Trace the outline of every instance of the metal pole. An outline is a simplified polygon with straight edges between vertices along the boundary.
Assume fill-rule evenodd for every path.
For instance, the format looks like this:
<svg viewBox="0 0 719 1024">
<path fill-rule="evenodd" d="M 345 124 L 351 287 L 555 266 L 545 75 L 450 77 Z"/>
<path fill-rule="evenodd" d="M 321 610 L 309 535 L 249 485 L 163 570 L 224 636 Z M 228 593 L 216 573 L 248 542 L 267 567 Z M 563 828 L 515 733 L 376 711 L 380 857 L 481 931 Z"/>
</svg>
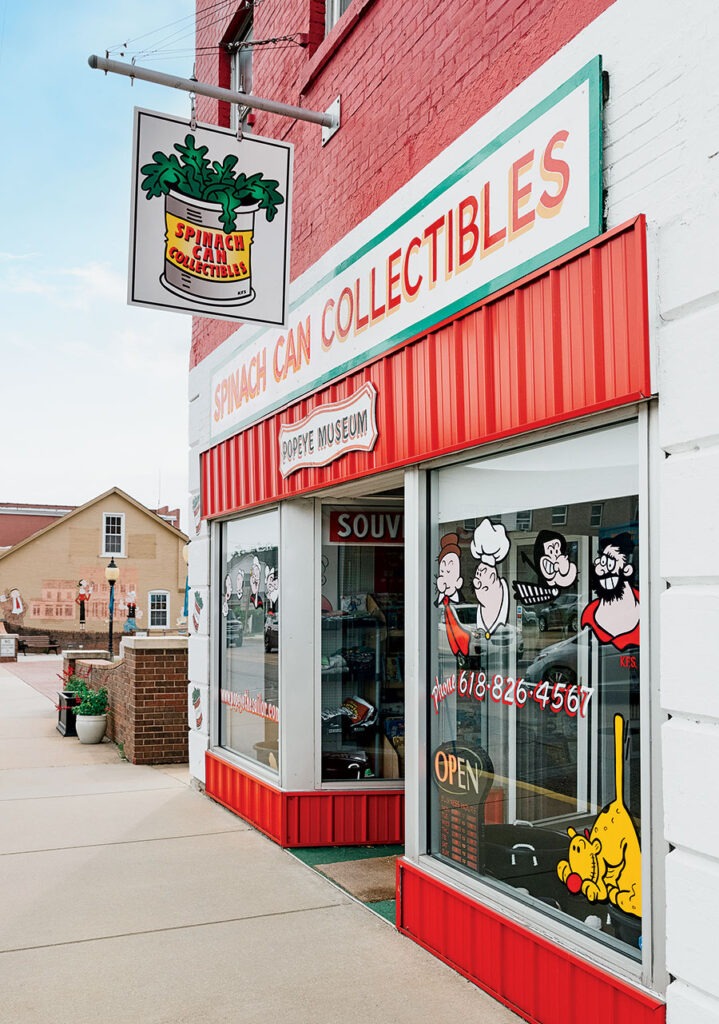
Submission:
<svg viewBox="0 0 719 1024">
<path fill-rule="evenodd" d="M 109 615 L 109 633 L 108 644 L 111 663 L 114 659 L 113 644 L 113 621 L 114 599 L 114 593 L 115 581 L 111 580 L 109 585 L 110 587 Z"/>
<path fill-rule="evenodd" d="M 339 124 L 337 115 L 329 112 L 318 112 L 273 101 L 189 79 L 185 79 L 137 66 L 92 55 L 88 59 L 88 63 L 91 68 L 105 71 L 162 85 L 226 102 L 237 104 L 283 116 L 318 124 L 327 129 L 335 129 Z"/>
</svg>

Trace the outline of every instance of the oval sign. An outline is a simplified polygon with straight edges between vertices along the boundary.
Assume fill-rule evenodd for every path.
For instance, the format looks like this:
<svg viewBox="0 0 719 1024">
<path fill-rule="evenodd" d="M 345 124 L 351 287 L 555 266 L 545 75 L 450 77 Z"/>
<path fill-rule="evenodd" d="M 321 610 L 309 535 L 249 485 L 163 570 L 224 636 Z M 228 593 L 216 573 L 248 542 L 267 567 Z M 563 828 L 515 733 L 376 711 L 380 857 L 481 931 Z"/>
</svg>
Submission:
<svg viewBox="0 0 719 1024">
<path fill-rule="evenodd" d="M 448 742 L 437 748 L 432 757 L 432 775 L 434 782 L 440 791 L 463 803 L 471 805 L 479 805 L 484 802 L 494 779 L 493 767 L 488 755 L 484 751 L 480 753 L 469 748 L 460 746 L 453 742 Z"/>
</svg>

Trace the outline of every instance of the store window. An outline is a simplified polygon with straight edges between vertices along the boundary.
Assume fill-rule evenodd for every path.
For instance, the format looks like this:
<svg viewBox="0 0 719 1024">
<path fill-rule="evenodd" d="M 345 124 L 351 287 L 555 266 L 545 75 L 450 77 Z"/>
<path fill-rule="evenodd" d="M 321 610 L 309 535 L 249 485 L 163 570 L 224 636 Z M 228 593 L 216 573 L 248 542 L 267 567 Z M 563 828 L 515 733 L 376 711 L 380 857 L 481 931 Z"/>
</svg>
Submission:
<svg viewBox="0 0 719 1024">
<path fill-rule="evenodd" d="M 279 703 L 278 696 L 280 629 L 279 570 L 279 511 L 273 510 L 222 524 L 221 530 L 220 657 L 220 745 L 235 753 L 260 763 L 275 771 L 279 771 Z"/>
<path fill-rule="evenodd" d="M 321 681 L 322 781 L 403 779 L 404 775 L 404 517 L 402 507 L 365 504 L 353 506 L 324 506 L 322 520 Z"/>
<path fill-rule="evenodd" d="M 432 578 L 435 582 L 428 681 L 430 853 L 637 959 L 641 949 L 641 789 L 639 596 L 638 445 L 637 424 L 627 424 L 568 439 L 439 470 L 432 474 Z M 516 509 L 525 509 L 532 498 L 532 533 L 517 529 Z M 563 527 L 557 529 L 557 508 L 566 511 Z M 601 526 L 591 513 L 602 506 Z"/>
</svg>

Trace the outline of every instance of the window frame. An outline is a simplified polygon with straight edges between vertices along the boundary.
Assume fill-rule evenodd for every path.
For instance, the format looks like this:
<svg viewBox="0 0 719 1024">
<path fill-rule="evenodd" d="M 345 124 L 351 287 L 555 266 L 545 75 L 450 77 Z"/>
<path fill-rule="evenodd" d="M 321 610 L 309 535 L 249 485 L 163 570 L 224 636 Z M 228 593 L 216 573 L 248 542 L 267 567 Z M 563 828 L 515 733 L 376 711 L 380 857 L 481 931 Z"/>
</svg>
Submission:
<svg viewBox="0 0 719 1024">
<path fill-rule="evenodd" d="M 125 512 L 103 512 L 101 551 L 100 557 L 107 558 L 116 557 L 125 558 L 125 553 L 126 541 L 125 516 Z M 107 543 L 109 534 L 108 531 L 108 519 L 119 519 L 120 531 L 119 536 L 120 540 L 119 545 L 119 550 L 110 550 Z"/>
<path fill-rule="evenodd" d="M 407 691 L 407 757 L 420 769 L 407 771 L 405 857 L 442 883 L 461 890 L 487 908 L 533 932 L 545 935 L 555 944 L 634 984 L 639 983 L 656 992 L 664 992 L 665 952 L 665 913 L 661 899 L 649 899 L 650 892 L 662 892 L 666 846 L 662 829 L 661 764 L 658 750 L 660 729 L 666 718 L 660 707 L 658 653 L 653 646 L 651 625 L 658 617 L 660 584 L 650 587 L 650 573 L 660 580 L 648 504 L 661 468 L 657 456 L 650 456 L 650 438 L 656 441 L 658 431 L 656 409 L 648 403 L 607 411 L 587 421 L 544 428 L 530 435 L 520 434 L 407 468 L 405 476 L 406 558 L 416 568 L 407 575 Z M 640 523 L 640 591 L 646 595 L 641 607 L 640 626 L 645 653 L 640 694 L 642 839 L 642 885 L 648 901 L 643 910 L 644 925 L 641 958 L 637 961 L 574 930 L 456 867 L 439 860 L 430 854 L 429 787 L 426 758 L 429 742 L 430 721 L 427 686 L 430 670 L 428 644 L 434 607 L 430 599 L 432 577 L 429 480 L 432 470 L 474 461 L 482 457 L 530 449 L 547 442 L 579 436 L 634 420 L 638 422 L 638 519 Z"/>
<path fill-rule="evenodd" d="M 170 625 L 170 610 L 171 598 L 170 591 L 162 589 L 156 589 L 148 592 L 148 629 L 167 629 Z M 164 624 L 153 623 L 152 619 L 153 611 L 153 597 L 161 596 L 165 598 L 165 614 L 166 620 Z"/>
<path fill-rule="evenodd" d="M 254 21 L 251 7 L 231 42 L 226 44 L 230 62 L 230 87 L 233 91 L 242 92 L 251 96 L 253 92 L 254 58 L 254 50 L 251 45 L 245 51 L 247 56 L 245 67 L 249 66 L 249 90 L 244 86 L 242 61 L 243 43 L 252 43 L 254 39 Z M 252 122 L 249 120 L 253 112 L 252 108 L 232 102 L 230 113 L 230 127 L 236 131 L 241 127 L 243 132 L 251 132 Z"/>
</svg>

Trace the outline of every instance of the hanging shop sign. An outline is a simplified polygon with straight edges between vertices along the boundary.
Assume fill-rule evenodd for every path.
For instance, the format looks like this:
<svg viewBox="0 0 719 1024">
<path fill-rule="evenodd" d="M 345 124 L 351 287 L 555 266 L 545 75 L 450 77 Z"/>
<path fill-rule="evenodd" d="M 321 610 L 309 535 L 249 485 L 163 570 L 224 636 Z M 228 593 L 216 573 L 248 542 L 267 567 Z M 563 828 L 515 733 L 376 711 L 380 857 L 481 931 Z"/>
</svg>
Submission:
<svg viewBox="0 0 719 1024">
<path fill-rule="evenodd" d="M 212 377 L 211 431 L 213 440 L 236 431 L 390 349 L 423 333 L 473 304 L 597 236 L 602 230 L 601 61 L 598 57 L 529 111 L 513 94 L 447 149 L 293 284 L 287 331 L 238 336 L 239 349 Z"/>
<path fill-rule="evenodd" d="M 192 127 L 181 119 L 135 108 L 130 258 L 128 281 L 128 303 L 220 319 L 280 326 L 286 324 L 289 268 L 288 247 L 292 166 L 291 145 L 250 135 L 238 140 L 236 133 L 209 124 Z"/>
<path fill-rule="evenodd" d="M 356 508 L 330 511 L 329 524 L 329 543 L 336 544 L 400 545 L 404 543 L 404 512 L 396 509 L 379 509 L 374 507 L 365 509 Z"/>
<path fill-rule="evenodd" d="M 376 405 L 377 391 L 369 381 L 351 396 L 343 401 L 324 405 L 296 423 L 281 425 L 278 436 L 281 476 L 286 477 L 296 471 L 304 468 L 325 466 L 346 453 L 353 451 L 371 452 L 377 442 Z"/>
</svg>

